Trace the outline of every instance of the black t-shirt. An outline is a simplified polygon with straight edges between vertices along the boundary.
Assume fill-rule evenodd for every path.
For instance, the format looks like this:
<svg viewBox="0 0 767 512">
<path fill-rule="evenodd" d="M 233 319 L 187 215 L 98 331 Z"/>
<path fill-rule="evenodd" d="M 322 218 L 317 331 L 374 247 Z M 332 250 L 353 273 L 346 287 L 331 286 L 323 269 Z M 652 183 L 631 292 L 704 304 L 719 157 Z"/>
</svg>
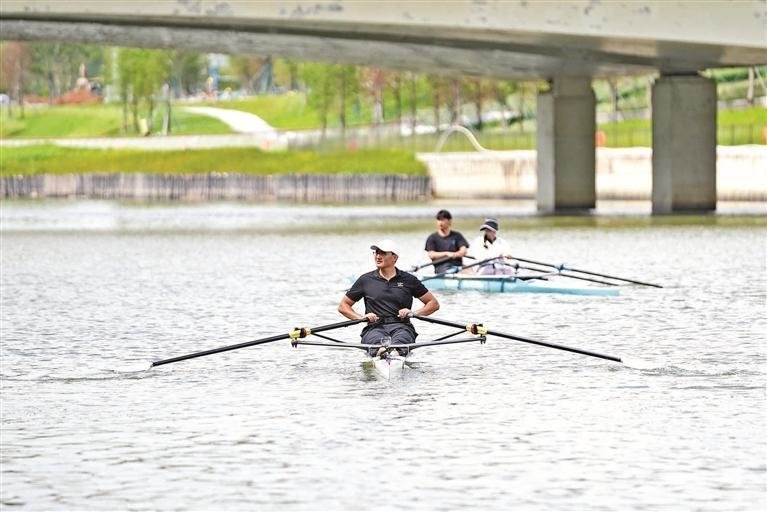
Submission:
<svg viewBox="0 0 767 512">
<path fill-rule="evenodd" d="M 418 278 L 411 274 L 395 268 L 396 274 L 388 281 L 382 277 L 377 269 L 360 276 L 346 293 L 346 297 L 356 302 L 364 297 L 365 313 L 374 313 L 381 318 L 393 318 L 397 317 L 399 310 L 405 308 L 412 309 L 413 297 L 419 298 L 428 293 L 428 289 L 424 286 Z"/>
<path fill-rule="evenodd" d="M 444 238 L 437 232 L 432 233 L 427 239 L 425 247 L 425 251 L 448 252 L 457 252 L 462 246 L 469 247 L 469 244 L 461 233 L 456 231 L 452 231 Z M 442 273 L 447 271 L 451 266 L 462 266 L 462 258 L 455 258 L 435 266 L 435 273 Z"/>
</svg>

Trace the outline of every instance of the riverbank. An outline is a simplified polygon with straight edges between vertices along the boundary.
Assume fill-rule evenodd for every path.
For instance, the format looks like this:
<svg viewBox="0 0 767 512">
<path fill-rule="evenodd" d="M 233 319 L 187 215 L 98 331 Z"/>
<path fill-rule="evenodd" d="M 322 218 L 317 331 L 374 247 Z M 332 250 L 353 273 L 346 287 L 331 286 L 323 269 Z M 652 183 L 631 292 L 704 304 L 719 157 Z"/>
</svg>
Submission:
<svg viewBox="0 0 767 512">
<path fill-rule="evenodd" d="M 353 202 L 362 200 L 405 201 L 432 199 L 534 199 L 537 185 L 536 152 L 527 150 L 460 153 L 412 153 L 395 150 L 362 150 L 355 152 L 320 153 L 308 152 L 263 152 L 250 148 L 238 148 L 164 152 L 47 147 L 43 152 L 40 147 L 4 149 L 0 176 L 0 198 L 63 198 L 205 201 L 212 200 Z M 652 152 L 650 148 L 598 148 L 597 153 L 596 186 L 598 200 L 650 200 L 652 185 Z M 767 202 L 767 146 L 719 146 L 718 151 L 717 191 L 719 200 Z"/>
</svg>

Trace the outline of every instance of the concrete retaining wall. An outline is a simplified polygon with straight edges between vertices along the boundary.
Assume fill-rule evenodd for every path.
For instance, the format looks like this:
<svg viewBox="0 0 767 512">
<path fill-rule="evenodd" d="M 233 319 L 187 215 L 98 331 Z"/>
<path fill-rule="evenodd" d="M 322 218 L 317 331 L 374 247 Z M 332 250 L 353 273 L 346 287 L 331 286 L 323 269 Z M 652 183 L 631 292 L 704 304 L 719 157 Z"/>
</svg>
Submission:
<svg viewBox="0 0 767 512">
<path fill-rule="evenodd" d="M 133 173 L 105 174 L 74 174 L 1 177 L 0 182 L 0 198 L 67 198 L 200 201 L 213 200 L 241 200 L 317 202 L 398 201 L 416 201 L 431 198 L 431 179 L 425 176 L 385 175 L 301 175 L 255 176 L 232 173 L 214 173 L 194 175 L 168 175 Z"/>
<path fill-rule="evenodd" d="M 518 198 L 531 199 L 535 197 L 537 184 L 536 165 L 536 152 L 531 150 L 460 153 L 423 153 L 418 155 L 419 159 L 427 164 L 432 181 L 435 196 L 441 198 Z M 652 178 L 652 148 L 598 148 L 596 163 L 596 186 L 598 199 L 634 199 L 649 200 L 651 196 Z M 747 201 L 767 201 L 767 146 L 718 146 L 717 151 L 717 199 L 722 200 Z"/>
</svg>

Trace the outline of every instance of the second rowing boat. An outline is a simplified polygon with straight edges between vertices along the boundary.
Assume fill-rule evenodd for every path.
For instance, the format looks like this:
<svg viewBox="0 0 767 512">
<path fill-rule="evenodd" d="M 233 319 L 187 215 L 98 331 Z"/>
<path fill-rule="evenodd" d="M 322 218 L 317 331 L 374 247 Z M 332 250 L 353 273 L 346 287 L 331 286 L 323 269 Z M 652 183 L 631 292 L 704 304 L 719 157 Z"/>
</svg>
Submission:
<svg viewBox="0 0 767 512">
<path fill-rule="evenodd" d="M 518 276 L 508 275 L 447 274 L 434 276 L 422 276 L 421 279 L 430 291 L 452 290 L 457 291 L 470 290 L 489 293 L 550 293 L 592 296 L 618 296 L 620 290 L 616 287 L 577 286 L 557 280 L 556 276 L 528 277 L 522 278 Z"/>
</svg>

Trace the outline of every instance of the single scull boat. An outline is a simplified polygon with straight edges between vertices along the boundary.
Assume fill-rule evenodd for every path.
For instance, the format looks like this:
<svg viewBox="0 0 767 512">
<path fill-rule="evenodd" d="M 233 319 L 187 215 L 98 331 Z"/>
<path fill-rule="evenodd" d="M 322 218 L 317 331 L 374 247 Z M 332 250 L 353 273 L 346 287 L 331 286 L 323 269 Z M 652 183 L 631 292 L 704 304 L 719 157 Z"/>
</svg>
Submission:
<svg viewBox="0 0 767 512">
<path fill-rule="evenodd" d="M 151 363 L 150 368 L 227 351 L 289 339 L 292 346 L 317 346 L 333 348 L 349 348 L 363 350 L 367 353 L 375 352 L 377 355 L 370 357 L 378 374 L 388 379 L 400 374 L 406 367 L 407 357 L 415 348 L 473 342 L 484 344 L 488 335 L 589 356 L 619 363 L 624 363 L 621 358 L 557 344 L 490 330 L 479 323 L 464 324 L 430 317 L 411 314 L 409 317 L 427 322 L 460 329 L 458 331 L 433 340 L 403 345 L 385 343 L 379 344 L 365 344 L 344 342 L 318 333 L 369 321 L 365 318 L 352 320 L 311 328 L 295 328 L 288 333 L 174 357 Z M 316 342 L 302 339 L 312 335 L 329 341 Z M 456 339 L 456 335 L 470 333 L 468 337 Z M 402 355 L 397 351 L 404 349 L 406 353 Z"/>
</svg>

